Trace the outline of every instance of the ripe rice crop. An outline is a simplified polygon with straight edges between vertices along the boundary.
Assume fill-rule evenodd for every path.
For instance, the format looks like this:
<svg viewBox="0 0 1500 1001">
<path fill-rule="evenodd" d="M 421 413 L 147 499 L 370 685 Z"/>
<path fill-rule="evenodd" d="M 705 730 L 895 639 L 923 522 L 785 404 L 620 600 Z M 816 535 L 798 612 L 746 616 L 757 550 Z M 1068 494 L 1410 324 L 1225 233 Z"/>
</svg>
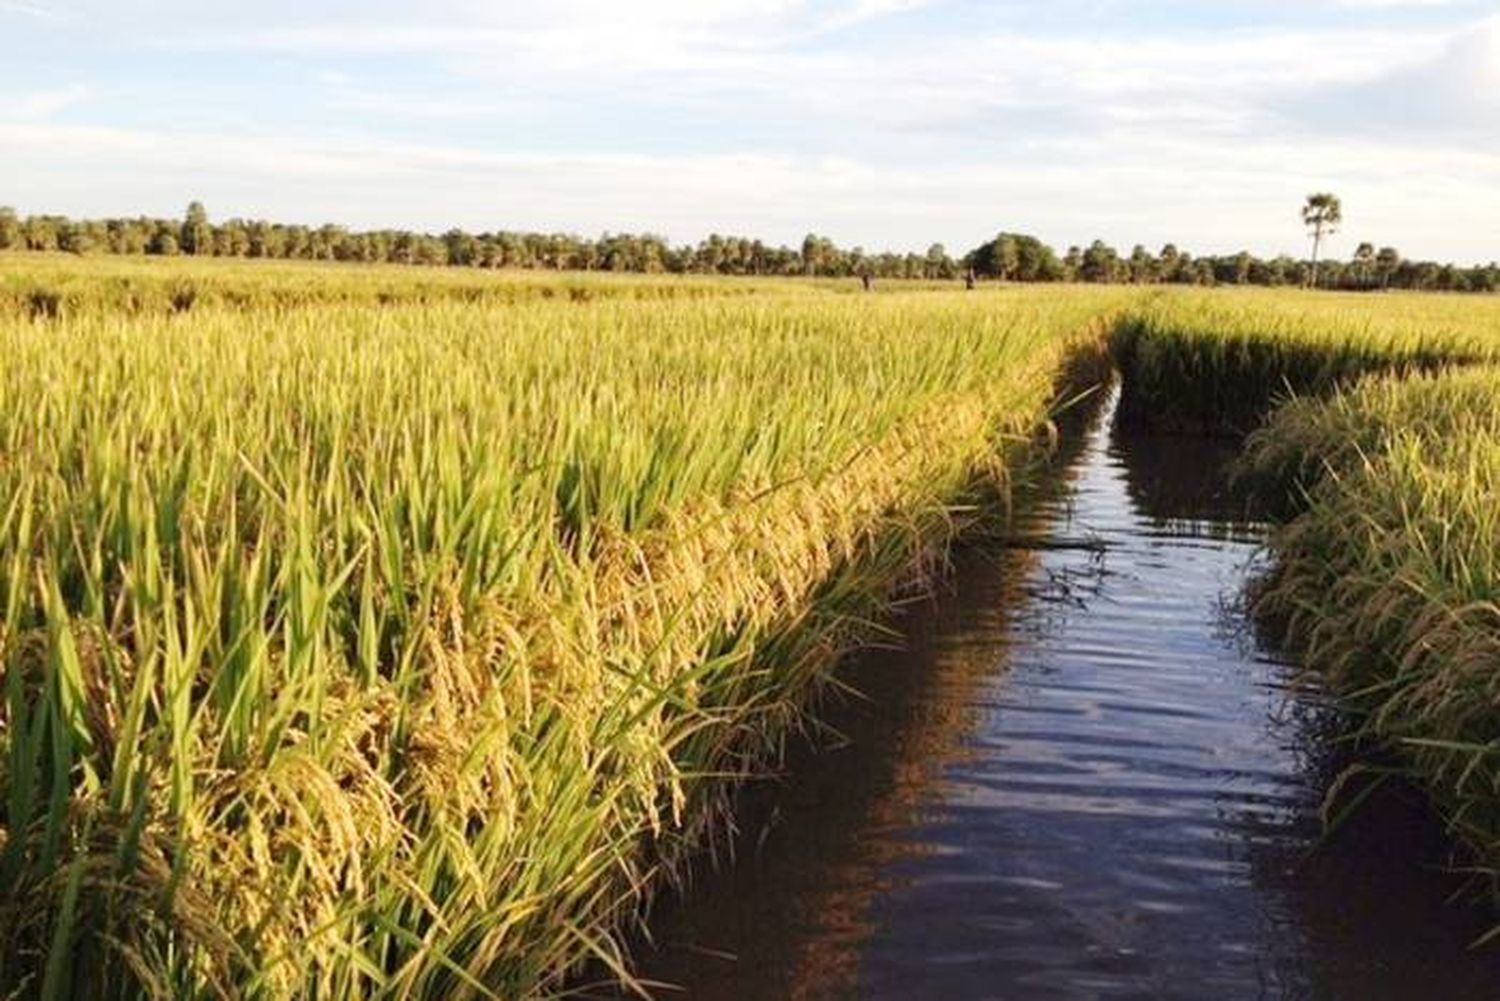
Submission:
<svg viewBox="0 0 1500 1001">
<path fill-rule="evenodd" d="M 130 315 L 178 313 L 217 307 L 241 310 L 319 305 L 382 306 L 426 304 L 510 305 L 539 301 L 587 302 L 602 299 L 651 301 L 768 294 L 792 295 L 816 290 L 812 284 L 770 281 L 740 282 L 705 276 L 665 276 L 465 270 L 394 265 L 352 266 L 324 263 L 153 258 L 76 258 L 41 253 L 9 256 L 18 263 L 0 270 L 0 313 L 53 319 L 91 312 Z"/>
<path fill-rule="evenodd" d="M 6 666 L 0 780 L 6 810 L 0 852 L 0 984 L 45 996 L 513 996 L 546 993 L 588 955 L 626 973 L 614 933 L 659 873 L 710 829 L 722 782 L 771 755 L 842 649 L 866 630 L 883 597 L 948 543 L 977 482 L 1001 485 L 1047 416 L 1069 355 L 1095 344 L 1118 292 L 1054 299 L 1042 294 L 834 297 L 803 294 L 634 302 L 200 308 L 183 315 L 85 310 L 61 320 L 0 319 L 0 652 Z"/>
<path fill-rule="evenodd" d="M 1294 394 L 1322 394 L 1347 385 L 1367 372 L 1415 372 L 1500 356 L 1500 310 L 1494 300 L 1414 295 L 1305 294 L 1293 291 L 1218 290 L 1158 295 L 1142 302 L 1115 333 L 1115 351 L 1126 382 L 1120 419 L 1153 426 L 1241 435 L 1255 428 L 1278 401 Z"/>
<path fill-rule="evenodd" d="M 849 283 L 522 275 L 213 262 L 42 261 L 25 255 L 0 263 L 0 863 L 0 993 L 56 997 L 520 997 L 553 995 L 587 958 L 630 980 L 621 935 L 654 888 L 722 829 L 728 784 L 774 760 L 845 650 L 872 633 L 890 596 L 923 576 L 967 523 L 1002 505 L 1007 485 L 1038 452 L 1052 407 L 1100 378 L 1111 351 L 1126 377 L 1125 419 L 1222 431 L 1254 428 L 1247 468 L 1298 504 L 1273 541 L 1281 558 L 1263 600 L 1375 738 L 1394 744 L 1489 865 L 1500 863 L 1495 530 L 1500 310 L 1492 300 L 1049 287 L 942 293 L 909 287 L 848 296 Z"/>
<path fill-rule="evenodd" d="M 1117 331 L 1134 420 L 1230 431 L 1253 429 L 1240 470 L 1281 506 L 1287 521 L 1271 536 L 1276 566 L 1262 586 L 1257 605 L 1350 712 L 1358 738 L 1392 750 L 1474 852 L 1476 863 L 1500 887 L 1500 472 L 1500 303 L 1426 296 L 1200 295 L 1156 301 Z"/>
<path fill-rule="evenodd" d="M 1300 511 L 1273 538 L 1278 559 L 1258 602 L 1358 717 L 1359 735 L 1396 750 L 1493 877 L 1500 874 L 1500 371 L 1488 366 L 1419 378 L 1372 377 L 1328 400 L 1299 399 L 1280 408 L 1251 440 L 1244 466 L 1262 480 L 1293 485 L 1301 495 Z"/>
</svg>

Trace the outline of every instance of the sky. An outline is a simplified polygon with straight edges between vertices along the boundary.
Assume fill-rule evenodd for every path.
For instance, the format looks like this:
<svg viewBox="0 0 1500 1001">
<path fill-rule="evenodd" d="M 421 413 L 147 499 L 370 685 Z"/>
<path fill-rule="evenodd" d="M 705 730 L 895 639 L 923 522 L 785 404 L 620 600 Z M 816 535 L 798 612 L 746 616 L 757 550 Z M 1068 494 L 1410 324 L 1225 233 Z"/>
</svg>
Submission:
<svg viewBox="0 0 1500 1001">
<path fill-rule="evenodd" d="M 922 250 L 935 241 L 960 254 L 1002 230 L 1033 233 L 1060 248 L 1101 238 L 1123 249 L 1174 242 L 1195 253 L 1307 253 L 1297 209 L 1310 191 L 1339 193 L 1347 220 L 1328 252 L 1346 257 L 1360 241 L 1396 245 L 1405 255 L 1471 263 L 1500 259 L 1500 0 L 694 0 L 553 0 L 549 2 L 264 0 L 234 5 L 195 0 L 0 0 L 0 205 L 79 216 L 180 214 L 189 199 L 203 200 L 215 220 L 235 216 L 368 228 L 652 232 L 691 243 L 714 231 L 796 245 L 809 230 L 866 249 Z"/>
</svg>

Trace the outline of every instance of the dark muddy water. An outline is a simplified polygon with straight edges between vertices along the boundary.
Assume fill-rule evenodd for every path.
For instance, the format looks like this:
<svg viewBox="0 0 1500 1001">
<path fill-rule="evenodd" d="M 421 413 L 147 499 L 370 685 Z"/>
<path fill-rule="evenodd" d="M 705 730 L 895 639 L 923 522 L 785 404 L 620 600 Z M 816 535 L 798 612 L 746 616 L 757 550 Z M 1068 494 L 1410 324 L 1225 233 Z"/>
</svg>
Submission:
<svg viewBox="0 0 1500 1001">
<path fill-rule="evenodd" d="M 1500 998 L 1500 955 L 1465 949 L 1484 929 L 1483 914 L 1444 902 L 1456 883 L 1439 870 L 1448 849 L 1416 797 L 1397 789 L 1324 840 L 1317 808 L 1339 765 L 1332 759 L 1338 720 L 1314 695 L 1289 691 L 1290 666 L 1258 642 L 1240 606 L 1243 585 L 1259 566 L 1264 529 L 1222 486 L 1223 450 L 1194 439 L 1135 437 L 1111 429 L 1106 418 L 1025 517 L 1016 542 L 1004 551 L 964 555 L 951 588 L 905 617 L 906 648 L 861 658 L 849 675 L 869 696 L 833 714 L 846 739 L 840 746 L 794 755 L 785 779 L 751 790 L 735 863 L 699 873 L 684 901 L 660 904 L 640 969 L 662 996 L 731 1001 L 862 998 L 933 999 L 1479 999 Z"/>
</svg>

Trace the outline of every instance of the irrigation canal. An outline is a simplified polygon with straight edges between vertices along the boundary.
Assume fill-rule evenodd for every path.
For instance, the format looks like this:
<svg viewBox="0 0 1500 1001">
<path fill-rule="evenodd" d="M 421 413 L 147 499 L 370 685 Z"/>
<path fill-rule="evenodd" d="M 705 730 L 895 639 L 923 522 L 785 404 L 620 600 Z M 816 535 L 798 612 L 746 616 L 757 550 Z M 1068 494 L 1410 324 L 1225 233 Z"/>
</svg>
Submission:
<svg viewBox="0 0 1500 1001">
<path fill-rule="evenodd" d="M 1022 999 L 1485 999 L 1500 996 L 1500 952 L 1465 948 L 1484 930 L 1481 915 L 1446 902 L 1455 880 L 1439 870 L 1448 848 L 1414 794 L 1392 790 L 1325 839 L 1318 813 L 1324 792 L 1338 771 L 1335 715 L 1316 695 L 1290 687 L 1291 666 L 1259 641 L 1242 608 L 1244 586 L 1261 564 L 1265 526 L 1223 488 L 1225 448 L 1201 439 L 1135 436 L 1114 427 L 1107 412 L 1023 517 L 1017 539 L 1006 551 L 964 553 L 953 586 L 904 618 L 905 647 L 863 656 L 850 675 L 869 697 L 834 713 L 844 744 L 793 756 L 784 779 L 752 789 L 734 863 L 697 873 L 686 899 L 659 904 L 641 971 L 663 997 L 741 1001 L 860 998 Z"/>
</svg>

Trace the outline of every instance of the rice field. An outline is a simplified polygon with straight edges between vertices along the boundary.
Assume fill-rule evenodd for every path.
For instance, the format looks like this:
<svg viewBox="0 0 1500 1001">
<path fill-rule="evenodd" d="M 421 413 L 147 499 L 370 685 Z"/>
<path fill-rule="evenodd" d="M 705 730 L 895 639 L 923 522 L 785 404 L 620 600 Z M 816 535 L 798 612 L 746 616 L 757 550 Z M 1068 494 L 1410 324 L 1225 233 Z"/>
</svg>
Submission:
<svg viewBox="0 0 1500 1001">
<path fill-rule="evenodd" d="M 0 661 L 5 666 L 0 728 L 0 993 L 44 997 L 533 997 L 555 995 L 585 960 L 631 982 L 623 935 L 651 893 L 724 830 L 727 787 L 775 760 L 847 649 L 877 633 L 889 600 L 933 572 L 966 526 L 1003 510 L 1008 487 L 1047 446 L 1050 416 L 1120 363 L 1134 419 L 1246 431 L 1289 391 L 1304 392 L 1251 437 L 1248 466 L 1299 503 L 1277 541 L 1281 565 L 1261 600 L 1358 710 L 1370 735 L 1397 745 L 1489 864 L 1500 862 L 1495 498 L 1500 378 L 1484 363 L 1500 350 L 1500 306 L 1490 300 L 1069 287 L 956 291 L 894 286 L 869 296 L 819 282 L 418 274 L 409 269 L 36 261 L 0 257 Z"/>
<path fill-rule="evenodd" d="M 1252 436 L 1242 464 L 1248 475 L 1292 488 L 1295 514 L 1273 538 L 1279 562 L 1258 595 L 1259 608 L 1345 700 L 1359 721 L 1355 736 L 1376 747 L 1392 749 L 1401 765 L 1427 788 L 1452 827 L 1476 852 L 1474 863 L 1495 895 L 1500 878 L 1500 371 L 1485 367 L 1411 378 L 1371 377 L 1327 400 L 1300 399 L 1281 408 Z"/>
<path fill-rule="evenodd" d="M 1491 299 L 1468 304 L 1440 297 L 1379 297 L 1373 301 L 1356 296 L 1233 297 L 1201 295 L 1151 305 L 1117 331 L 1133 420 L 1249 433 L 1239 472 L 1281 508 L 1283 524 L 1271 539 L 1277 565 L 1255 595 L 1257 611 L 1343 701 L 1355 723 L 1352 739 L 1392 753 L 1397 766 L 1370 767 L 1377 781 L 1404 773 L 1424 785 L 1455 833 L 1474 851 L 1473 866 L 1495 896 L 1500 881 L 1500 432 L 1500 305 Z"/>
<path fill-rule="evenodd" d="M 1294 394 L 1322 395 L 1374 372 L 1404 374 L 1495 358 L 1500 352 L 1500 304 L 1493 298 L 1470 300 L 1432 295 L 1328 293 L 1309 297 L 1295 291 L 1223 290 L 1150 296 L 1114 332 L 1114 350 L 1125 379 L 1122 418 L 1187 431 L 1242 435 L 1256 428 L 1276 403 Z"/>
<path fill-rule="evenodd" d="M 864 632 L 882 597 L 942 551 L 977 483 L 998 485 L 1048 415 L 1066 353 L 1099 333 L 1114 296 L 986 302 L 891 295 L 866 300 L 773 296 L 623 302 L 216 308 L 129 317 L 95 309 L 57 323 L 11 316 L 0 325 L 0 478 L 5 664 L 3 982 L 45 996 L 515 996 L 552 990 L 581 956 L 621 963 L 610 933 L 662 869 L 709 828 L 719 778 L 769 756 L 840 650 Z"/>
<path fill-rule="evenodd" d="M 1284 522 L 1271 540 L 1277 564 L 1256 594 L 1256 609 L 1349 709 L 1357 742 L 1392 753 L 1397 766 L 1372 769 L 1377 781 L 1402 772 L 1427 788 L 1454 832 L 1474 851 L 1473 866 L 1495 896 L 1500 880 L 1500 499 L 1500 304 L 1491 298 L 1467 303 L 1444 297 L 1220 295 L 1199 294 L 1151 303 L 1116 329 L 1117 355 L 1125 372 L 1129 419 L 1218 432 L 1249 433 L 1239 472 L 1280 508 Z"/>
</svg>

